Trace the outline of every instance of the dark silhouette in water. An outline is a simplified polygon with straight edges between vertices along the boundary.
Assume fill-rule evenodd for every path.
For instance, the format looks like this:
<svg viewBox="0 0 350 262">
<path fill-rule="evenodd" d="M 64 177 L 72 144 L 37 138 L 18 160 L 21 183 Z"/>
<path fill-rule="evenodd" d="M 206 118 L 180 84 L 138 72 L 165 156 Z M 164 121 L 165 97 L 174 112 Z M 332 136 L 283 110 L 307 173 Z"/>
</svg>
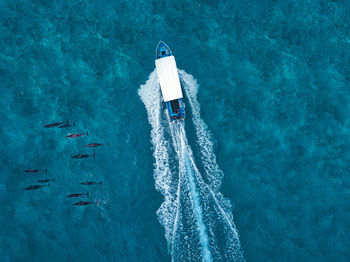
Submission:
<svg viewBox="0 0 350 262">
<path fill-rule="evenodd" d="M 98 201 L 94 202 L 87 202 L 79 201 L 79 202 L 72 204 L 78 206 L 83 206 L 87 205 L 94 204 L 98 205 Z"/>
<path fill-rule="evenodd" d="M 42 183 L 47 183 L 51 181 L 55 181 L 55 179 L 45 179 L 41 180 L 37 180 L 37 182 Z"/>
<path fill-rule="evenodd" d="M 84 135 L 89 136 L 88 133 L 87 131 L 86 134 L 71 134 L 65 137 L 70 138 L 75 138 L 79 137 L 84 136 Z"/>
<path fill-rule="evenodd" d="M 102 145 L 104 144 L 96 143 L 92 143 L 84 146 L 87 147 L 97 147 Z"/>
<path fill-rule="evenodd" d="M 59 123 L 54 123 L 46 125 L 45 125 L 42 127 L 49 128 L 56 127 L 64 123 L 61 122 Z"/>
<path fill-rule="evenodd" d="M 40 188 L 48 186 L 49 185 L 33 185 L 29 186 L 23 190 L 36 190 Z"/>
<path fill-rule="evenodd" d="M 92 155 L 86 154 L 79 154 L 71 157 L 75 159 L 87 158 L 91 156 Z M 92 156 L 95 157 L 95 153 L 94 152 Z"/>
<path fill-rule="evenodd" d="M 27 169 L 29 170 L 24 170 L 24 172 L 29 173 L 37 173 L 42 172 L 42 170 L 38 169 Z M 47 172 L 47 169 L 45 169 L 44 172 L 48 173 Z"/>
<path fill-rule="evenodd" d="M 70 198 L 84 196 L 85 194 L 88 198 L 89 196 L 89 192 L 85 193 L 80 193 L 67 195 L 66 197 Z"/>
<path fill-rule="evenodd" d="M 83 182 L 79 184 L 86 185 L 98 185 L 96 184 L 102 185 L 102 182 Z"/>
<path fill-rule="evenodd" d="M 67 124 L 64 124 L 58 127 L 59 128 L 64 128 L 72 126 L 69 122 L 68 120 L 66 123 Z M 75 126 L 75 123 L 73 123 L 73 126 Z"/>
</svg>

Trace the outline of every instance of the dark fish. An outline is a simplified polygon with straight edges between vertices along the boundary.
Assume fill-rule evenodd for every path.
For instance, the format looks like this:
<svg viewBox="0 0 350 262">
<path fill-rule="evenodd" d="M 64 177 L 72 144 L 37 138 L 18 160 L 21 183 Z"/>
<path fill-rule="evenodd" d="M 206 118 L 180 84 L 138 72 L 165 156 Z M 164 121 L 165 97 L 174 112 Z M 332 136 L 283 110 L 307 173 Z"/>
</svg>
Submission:
<svg viewBox="0 0 350 262">
<path fill-rule="evenodd" d="M 86 185 L 98 185 L 96 184 L 102 185 L 102 182 L 83 182 L 79 184 Z"/>
<path fill-rule="evenodd" d="M 85 194 L 88 198 L 89 196 L 89 192 L 85 193 L 80 193 L 67 195 L 66 197 L 70 198 L 84 196 Z"/>
<path fill-rule="evenodd" d="M 27 170 L 24 170 L 24 172 L 31 173 L 37 173 L 42 172 L 42 170 L 36 169 L 31 169 Z M 47 173 L 47 169 L 43 170 Z"/>
<path fill-rule="evenodd" d="M 54 123 L 46 125 L 44 125 L 45 128 L 49 128 L 56 127 L 64 123 L 61 122 L 59 123 Z"/>
<path fill-rule="evenodd" d="M 47 183 L 51 181 L 55 181 L 55 179 L 45 179 L 41 180 L 37 180 L 37 182 L 42 183 Z"/>
<path fill-rule="evenodd" d="M 88 132 L 85 133 L 87 134 L 71 134 L 65 137 L 70 138 L 75 138 L 80 137 L 85 135 L 88 136 Z"/>
<path fill-rule="evenodd" d="M 87 205 L 94 204 L 98 205 L 98 201 L 94 202 L 89 202 L 79 201 L 79 202 L 72 204 L 78 206 L 83 206 Z"/>
<path fill-rule="evenodd" d="M 87 147 L 97 147 L 102 145 L 104 144 L 96 143 L 92 143 L 84 146 Z"/>
<path fill-rule="evenodd" d="M 86 154 L 77 154 L 79 155 L 72 156 L 72 158 L 79 159 L 83 158 L 87 158 L 91 156 L 92 155 Z M 92 156 L 95 157 L 95 153 L 94 152 Z"/>
<path fill-rule="evenodd" d="M 87 147 L 97 147 L 105 144 L 96 143 L 92 143 L 84 146 Z M 106 145 L 109 145 L 109 143 L 106 143 Z"/>
<path fill-rule="evenodd" d="M 69 122 L 68 120 L 67 123 L 60 126 L 57 128 L 64 128 L 72 126 Z M 75 123 L 73 123 L 73 126 L 75 126 Z"/>
<path fill-rule="evenodd" d="M 49 186 L 47 185 L 33 185 L 29 186 L 23 190 L 36 190 L 42 187 Z"/>
</svg>

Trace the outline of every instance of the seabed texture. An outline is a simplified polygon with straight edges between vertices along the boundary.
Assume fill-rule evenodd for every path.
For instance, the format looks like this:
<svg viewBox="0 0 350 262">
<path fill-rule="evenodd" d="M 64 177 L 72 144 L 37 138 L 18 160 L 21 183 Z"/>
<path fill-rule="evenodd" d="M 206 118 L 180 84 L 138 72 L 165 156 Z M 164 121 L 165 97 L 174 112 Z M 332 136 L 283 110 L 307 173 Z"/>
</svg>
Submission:
<svg viewBox="0 0 350 262">
<path fill-rule="evenodd" d="M 186 1 L 55 1 L 49 0 L 15 1 L 1 0 L 0 7 L 0 261 L 114 261 L 138 262 L 171 261 L 221 261 L 350 261 L 350 118 L 350 3 L 346 1 L 212 1 L 208 0 Z M 163 110 L 158 114 L 169 162 L 168 192 L 158 180 L 156 148 L 153 137 L 158 127 L 151 124 L 149 109 L 153 108 L 142 95 L 142 88 L 151 87 L 157 90 L 153 52 L 159 40 L 164 40 L 174 52 L 182 81 L 195 92 L 185 98 L 187 117 L 183 129 L 170 128 Z M 179 209 L 176 227 L 161 216 L 168 211 L 165 196 L 185 209 Z M 213 177 L 205 165 L 201 145 L 213 145 L 211 162 L 222 170 Z M 49 186 L 32 191 L 22 190 L 44 178 L 56 178 Z M 44 124 L 68 121 L 76 125 L 68 128 L 43 128 Z M 90 198 L 66 199 L 68 194 L 90 192 Z M 177 182 L 185 181 L 180 201 L 176 202 Z M 197 132 L 203 123 L 206 136 L 209 140 L 201 142 Z M 83 207 L 71 205 L 79 200 L 100 202 Z M 94 153 L 96 158 L 72 159 L 73 155 Z M 74 139 L 65 138 L 70 133 L 87 133 L 90 135 Z M 87 181 L 101 181 L 103 185 L 85 186 L 78 184 Z M 22 172 L 30 168 L 49 170 L 36 174 Z M 107 144 L 96 148 L 83 147 L 92 142 Z M 225 253 L 219 244 L 232 248 L 232 253 Z M 228 232 L 237 236 L 226 242 Z"/>
</svg>

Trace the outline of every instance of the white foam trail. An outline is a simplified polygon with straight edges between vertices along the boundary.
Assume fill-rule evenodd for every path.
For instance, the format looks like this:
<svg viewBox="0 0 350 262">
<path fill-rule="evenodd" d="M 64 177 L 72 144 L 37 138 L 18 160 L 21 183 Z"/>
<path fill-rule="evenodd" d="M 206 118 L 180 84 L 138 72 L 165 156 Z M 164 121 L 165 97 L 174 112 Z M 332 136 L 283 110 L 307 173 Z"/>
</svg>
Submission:
<svg viewBox="0 0 350 262">
<path fill-rule="evenodd" d="M 230 206 L 229 200 L 225 200 L 220 192 L 214 192 L 210 186 L 204 182 L 200 173 L 195 163 L 192 151 L 187 141 L 185 133 L 183 126 L 181 126 L 181 135 L 173 133 L 173 137 L 181 137 L 180 142 L 175 139 L 174 144 L 179 144 L 183 145 L 186 150 L 186 159 L 184 160 L 187 166 L 186 171 L 190 173 L 189 179 L 193 179 L 193 175 L 195 176 L 198 188 L 207 196 L 202 197 L 202 205 L 208 209 L 211 207 L 207 207 L 208 202 L 214 206 L 217 210 L 214 219 L 222 218 L 222 223 L 226 228 L 225 232 L 227 238 L 225 248 L 228 251 L 226 255 L 227 255 L 223 261 L 244 261 L 243 255 L 241 251 L 238 232 L 234 224 L 231 211 L 226 211 Z M 203 223 L 202 214 L 199 222 L 198 228 L 202 228 L 202 230 L 206 231 L 205 223 Z M 209 220 L 207 224 L 210 232 L 216 231 L 214 227 Z M 217 252 L 215 244 L 211 246 L 211 251 Z M 206 235 L 202 235 L 203 240 L 207 239 Z M 207 202 L 203 199 L 210 198 Z M 216 257 L 215 261 L 218 261 L 218 257 Z M 212 216 L 208 219 L 211 220 Z M 228 201 L 229 205 L 226 205 Z M 219 254 L 220 257 L 223 254 Z M 201 246 L 205 246 L 205 244 Z"/>
<path fill-rule="evenodd" d="M 161 97 L 156 72 L 152 72 L 146 84 L 141 86 L 139 93 L 148 113 L 148 118 L 152 128 L 151 134 L 155 160 L 155 171 L 156 189 L 162 193 L 165 199 L 157 213 L 160 222 L 164 227 L 169 250 L 172 255 L 172 261 L 244 261 L 239 242 L 238 233 L 233 222 L 230 202 L 223 197 L 219 190 L 223 174 L 217 165 L 210 133 L 206 125 L 200 117 L 200 108 L 196 97 L 198 86 L 192 76 L 183 71 L 179 70 L 184 89 L 192 111 L 192 118 L 196 131 L 201 157 L 205 171 L 205 177 L 209 185 L 204 181 L 195 163 L 191 148 L 188 143 L 183 124 L 179 125 L 173 122 L 169 124 L 169 119 L 162 109 Z M 165 135 L 165 131 L 170 130 L 170 142 Z M 176 160 L 172 155 L 177 155 L 178 165 L 174 165 Z M 168 145 L 172 143 L 174 149 Z M 177 154 L 172 154 L 173 149 Z"/>
<path fill-rule="evenodd" d="M 209 192 L 217 206 L 218 210 L 226 221 L 230 229 L 232 235 L 231 244 L 237 247 L 234 251 L 237 257 L 241 257 L 243 260 L 243 255 L 240 249 L 239 237 L 238 232 L 233 221 L 232 206 L 229 200 L 224 198 L 222 194 L 219 191 L 223 177 L 223 173 L 216 162 L 216 157 L 213 150 L 212 136 L 207 126 L 201 118 L 200 115 L 200 107 L 197 98 L 197 94 L 199 86 L 193 76 L 187 73 L 183 70 L 178 70 L 182 84 L 184 90 L 192 112 L 192 120 L 195 127 L 197 138 L 197 142 L 199 146 L 202 163 L 204 167 L 207 179 L 209 183 L 205 185 L 208 186 Z M 192 160 L 194 162 L 193 157 Z"/>
<path fill-rule="evenodd" d="M 180 145 L 176 149 L 179 159 L 180 173 L 185 175 L 187 179 L 189 186 L 193 209 L 195 216 L 197 228 L 197 231 L 199 235 L 199 239 L 201 244 L 202 255 L 203 261 L 208 262 L 213 261 L 209 246 L 209 241 L 206 226 L 203 220 L 203 214 L 200 202 L 200 198 L 196 184 L 194 176 L 192 164 L 189 156 L 190 152 L 188 152 L 189 148 L 186 138 L 184 130 L 183 125 L 174 123 L 171 128 L 172 133 L 172 137 L 176 140 L 174 145 Z M 174 134 L 174 128 L 177 130 L 176 134 Z"/>
<path fill-rule="evenodd" d="M 149 122 L 151 123 L 152 128 L 151 133 L 152 143 L 154 150 L 153 155 L 156 161 L 155 164 L 154 177 L 156 185 L 155 186 L 157 190 L 161 192 L 164 197 L 164 201 L 157 212 L 160 223 L 164 226 L 166 233 L 166 238 L 169 244 L 172 239 L 173 228 L 177 206 L 174 202 L 173 193 L 171 190 L 170 186 L 172 182 L 172 175 L 169 166 L 168 146 L 164 136 L 164 129 L 161 123 L 161 111 L 162 107 L 160 97 L 160 92 L 158 84 L 158 78 L 155 70 L 150 74 L 149 78 L 145 84 L 141 86 L 138 92 L 147 110 Z"/>
<path fill-rule="evenodd" d="M 199 145 L 202 163 L 204 167 L 210 187 L 217 192 L 220 188 L 223 177 L 223 173 L 218 166 L 216 161 L 216 157 L 214 153 L 213 148 L 212 136 L 206 125 L 200 116 L 200 107 L 197 98 L 198 85 L 196 80 L 194 79 L 192 75 L 188 74 L 184 70 L 179 70 L 179 74 L 181 79 L 183 83 L 183 87 L 187 98 L 192 110 L 192 120 L 194 124 Z"/>
<path fill-rule="evenodd" d="M 157 81 L 156 73 L 152 72 L 149 78 L 145 85 L 140 87 L 139 94 L 146 107 L 148 114 L 149 121 L 152 126 L 151 136 L 154 149 L 154 156 L 156 160 L 154 176 L 156 183 L 156 189 L 162 193 L 165 198 L 165 200 L 157 213 L 160 221 L 163 225 L 166 231 L 166 239 L 171 243 L 170 250 L 175 245 L 174 243 L 179 215 L 179 210 L 180 206 L 179 202 L 180 194 L 180 180 L 177 188 L 176 199 L 174 199 L 169 186 L 172 182 L 171 179 L 172 175 L 169 166 L 168 146 L 164 136 L 164 129 L 161 123 L 161 104 L 159 90 L 157 87 Z M 193 175 L 189 173 L 188 177 L 191 187 L 191 194 L 193 202 L 194 210 L 196 214 L 197 227 L 200 235 L 200 239 L 202 247 L 202 254 L 204 261 L 212 261 L 208 243 L 208 238 L 206 234 L 205 224 L 202 220 L 202 213 L 199 201 L 199 197 L 193 179 Z M 184 144 L 180 144 L 182 147 L 182 151 L 185 152 Z M 182 173 L 186 173 L 186 171 L 182 171 Z M 183 153 L 181 157 L 185 156 Z"/>
<path fill-rule="evenodd" d="M 182 136 L 182 148 L 184 155 L 186 165 L 186 169 L 188 173 L 188 179 L 190 186 L 192 199 L 194 203 L 194 210 L 196 214 L 196 218 L 197 228 L 199 232 L 202 249 L 203 257 L 203 261 L 208 261 L 208 262 L 212 261 L 212 258 L 209 247 L 209 242 L 206 227 L 203 220 L 202 209 L 200 203 L 200 197 L 198 192 L 196 188 L 195 181 L 193 176 L 191 164 L 188 159 L 188 153 L 186 152 L 186 148 L 184 144 L 184 139 Z"/>
</svg>

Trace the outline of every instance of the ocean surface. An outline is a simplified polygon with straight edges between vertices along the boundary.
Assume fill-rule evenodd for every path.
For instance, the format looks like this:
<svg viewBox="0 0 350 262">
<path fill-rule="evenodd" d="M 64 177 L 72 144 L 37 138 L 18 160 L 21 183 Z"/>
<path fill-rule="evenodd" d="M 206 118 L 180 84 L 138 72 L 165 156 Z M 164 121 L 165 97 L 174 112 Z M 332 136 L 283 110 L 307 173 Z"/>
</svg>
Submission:
<svg viewBox="0 0 350 262">
<path fill-rule="evenodd" d="M 0 261 L 146 261 L 350 261 L 350 2 L 337 0 L 293 1 L 215 1 L 207 0 L 185 1 L 54 1 L 50 0 L 24 1 L 0 0 L 0 199 Z M 162 106 L 154 63 L 155 49 L 159 40 L 164 40 L 174 52 L 185 97 L 187 120 L 180 124 L 169 123 Z M 38 190 L 28 191 L 23 189 L 47 177 L 56 179 Z M 73 126 L 64 128 L 43 128 L 46 124 L 70 121 Z M 69 193 L 87 193 L 90 197 L 66 198 Z M 86 133 L 90 136 L 66 138 L 69 133 Z M 73 206 L 77 201 L 91 201 L 91 206 Z M 87 159 L 72 159 L 76 154 L 89 154 Z M 86 181 L 103 182 L 92 186 L 80 185 Z M 93 142 L 104 144 L 95 148 L 84 147 Z M 41 169 L 40 173 L 25 173 L 25 169 Z"/>
</svg>

